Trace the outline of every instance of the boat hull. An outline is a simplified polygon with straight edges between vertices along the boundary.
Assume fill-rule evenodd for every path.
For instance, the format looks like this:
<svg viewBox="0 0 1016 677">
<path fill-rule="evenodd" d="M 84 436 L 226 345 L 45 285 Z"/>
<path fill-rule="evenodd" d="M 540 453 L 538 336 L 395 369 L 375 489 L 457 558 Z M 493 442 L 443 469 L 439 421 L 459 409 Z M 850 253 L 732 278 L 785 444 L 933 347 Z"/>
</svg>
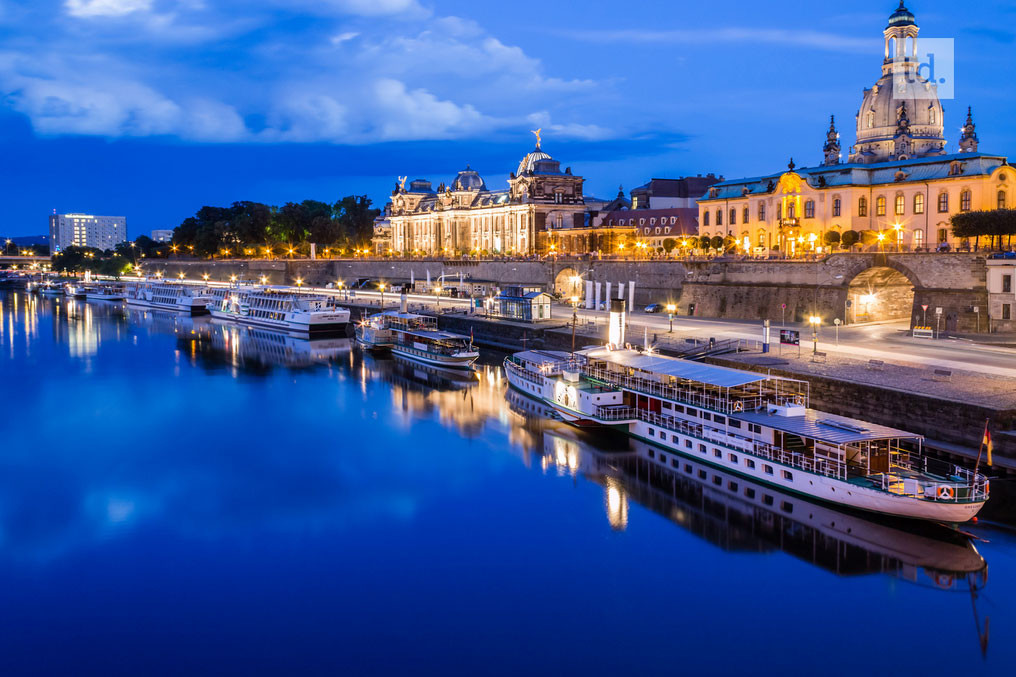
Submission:
<svg viewBox="0 0 1016 677">
<path fill-rule="evenodd" d="M 200 315 L 208 313 L 205 304 L 187 304 L 181 303 L 173 304 L 154 302 L 141 299 L 131 298 L 127 298 L 126 302 L 129 306 L 177 312 L 189 313 L 193 315 Z"/>
<path fill-rule="evenodd" d="M 325 322 L 275 321 L 270 321 L 213 309 L 209 312 L 214 318 L 227 320 L 245 325 L 293 333 L 309 335 L 344 332 L 349 324 L 348 320 L 340 320 Z"/>
<path fill-rule="evenodd" d="M 404 358 L 426 364 L 458 369 L 470 369 L 479 357 L 478 353 L 468 353 L 461 355 L 441 355 L 399 345 L 392 345 L 391 352 Z"/>
</svg>

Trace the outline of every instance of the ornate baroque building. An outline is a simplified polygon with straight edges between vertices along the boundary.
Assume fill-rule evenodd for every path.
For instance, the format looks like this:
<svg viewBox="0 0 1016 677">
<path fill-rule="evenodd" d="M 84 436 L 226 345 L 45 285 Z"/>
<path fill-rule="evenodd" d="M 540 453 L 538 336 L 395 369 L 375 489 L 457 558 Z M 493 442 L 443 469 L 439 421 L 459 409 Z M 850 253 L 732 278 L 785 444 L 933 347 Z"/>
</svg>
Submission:
<svg viewBox="0 0 1016 677">
<path fill-rule="evenodd" d="M 602 229 L 592 227 L 589 205 L 583 193 L 584 178 L 572 174 L 571 167 L 562 171 L 559 162 L 543 151 L 538 133 L 535 150 L 524 157 L 509 178 L 507 190 L 489 190 L 482 176 L 467 166 L 447 185 L 443 183 L 434 189 L 430 181 L 419 179 L 410 182 L 407 189 L 404 179 L 393 192 L 388 210 L 388 231 L 374 241 L 376 252 L 404 255 L 440 255 L 489 254 L 526 255 L 553 251 L 585 253 L 595 249 Z"/>
<path fill-rule="evenodd" d="M 949 153 L 944 133 L 944 114 L 935 85 L 919 77 L 916 60 L 919 29 L 914 16 L 901 2 L 883 33 L 885 46 L 881 79 L 865 92 L 856 120 L 856 143 L 850 150 L 848 162 L 842 164 L 840 138 L 832 119 L 823 148 L 824 163 L 814 168 L 796 168 L 792 159 L 787 171 L 762 177 L 725 181 L 713 185 L 698 203 L 700 234 L 732 238 L 741 252 L 764 254 L 776 250 L 792 255 L 823 250 L 828 232 L 872 231 L 884 246 L 914 251 L 968 246 L 951 235 L 950 220 L 954 213 L 1012 207 L 1016 192 L 1016 173 L 1003 156 L 980 153 L 972 112 L 968 109 L 957 152 Z M 910 86 L 898 88 L 896 78 L 903 78 Z"/>
</svg>

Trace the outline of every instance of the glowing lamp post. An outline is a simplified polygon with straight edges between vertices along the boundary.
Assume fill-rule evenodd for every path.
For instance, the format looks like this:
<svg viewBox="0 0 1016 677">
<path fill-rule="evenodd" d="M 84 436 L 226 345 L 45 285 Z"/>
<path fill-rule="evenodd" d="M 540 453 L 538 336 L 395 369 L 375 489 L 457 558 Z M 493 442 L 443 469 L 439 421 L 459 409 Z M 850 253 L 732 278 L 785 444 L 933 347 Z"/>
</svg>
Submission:
<svg viewBox="0 0 1016 677">
<path fill-rule="evenodd" d="M 812 327 L 813 349 L 813 356 L 817 355 L 817 351 L 818 329 L 822 321 L 820 317 L 814 315 L 809 317 L 809 323 Z"/>
<path fill-rule="evenodd" d="M 570 300 L 573 307 L 572 330 L 572 346 L 571 351 L 573 358 L 575 352 L 577 317 L 577 309 L 579 298 L 577 295 L 573 295 Z"/>
<path fill-rule="evenodd" d="M 383 282 L 379 284 L 378 288 L 381 294 L 381 304 L 380 308 L 382 313 L 384 310 L 384 293 L 386 286 Z"/>
<path fill-rule="evenodd" d="M 674 315 L 676 312 L 677 308 L 675 304 L 668 304 L 666 307 L 669 317 L 670 328 L 669 329 L 669 333 L 673 333 L 673 325 Z"/>
</svg>

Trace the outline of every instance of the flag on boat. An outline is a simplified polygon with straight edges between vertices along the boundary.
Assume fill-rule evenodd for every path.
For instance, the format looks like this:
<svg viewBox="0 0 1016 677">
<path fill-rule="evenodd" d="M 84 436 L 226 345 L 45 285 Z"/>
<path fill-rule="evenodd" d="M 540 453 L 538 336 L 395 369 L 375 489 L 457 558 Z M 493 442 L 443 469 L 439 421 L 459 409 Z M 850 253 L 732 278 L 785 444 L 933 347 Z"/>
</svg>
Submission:
<svg viewBox="0 0 1016 677">
<path fill-rule="evenodd" d="M 993 445 L 989 429 L 987 423 L 986 424 L 984 435 L 982 443 L 986 449 L 986 456 L 988 467 L 993 465 L 992 459 Z"/>
</svg>

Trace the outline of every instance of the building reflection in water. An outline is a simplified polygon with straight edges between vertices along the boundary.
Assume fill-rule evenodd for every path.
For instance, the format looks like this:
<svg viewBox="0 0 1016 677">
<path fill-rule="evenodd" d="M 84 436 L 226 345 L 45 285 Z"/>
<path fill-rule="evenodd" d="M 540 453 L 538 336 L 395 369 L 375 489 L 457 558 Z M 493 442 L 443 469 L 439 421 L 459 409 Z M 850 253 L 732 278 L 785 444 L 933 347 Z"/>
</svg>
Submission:
<svg viewBox="0 0 1016 677">
<path fill-rule="evenodd" d="M 92 303 L 65 297 L 46 298 L 24 293 L 0 294 L 0 343 L 12 359 L 20 349 L 26 357 L 32 354 L 33 342 L 37 339 L 41 319 L 51 320 L 54 343 L 66 345 L 69 356 L 76 358 L 87 358 L 95 355 L 103 339 L 116 340 L 121 339 L 126 328 L 126 314 L 121 304 L 104 302 Z"/>
</svg>

